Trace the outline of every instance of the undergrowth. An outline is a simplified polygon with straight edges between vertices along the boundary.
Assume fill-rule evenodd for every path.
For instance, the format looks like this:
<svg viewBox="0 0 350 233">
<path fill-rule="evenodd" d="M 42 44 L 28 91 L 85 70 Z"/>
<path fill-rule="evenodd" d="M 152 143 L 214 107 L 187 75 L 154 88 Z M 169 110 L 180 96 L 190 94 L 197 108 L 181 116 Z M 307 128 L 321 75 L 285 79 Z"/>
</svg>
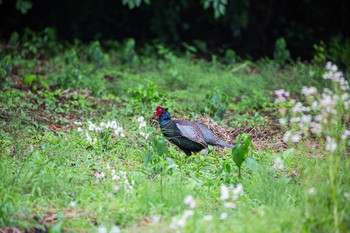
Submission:
<svg viewBox="0 0 350 233">
<path fill-rule="evenodd" d="M 45 50 L 46 46 L 54 46 L 56 42 L 54 35 L 46 42 L 31 34 L 31 39 L 41 41 L 37 48 L 29 43 L 17 49 L 2 49 L 0 69 L 1 79 L 0 104 L 0 228 L 5 230 L 11 228 L 40 232 L 225 232 L 347 232 L 350 228 L 350 204 L 348 131 L 349 109 L 343 105 L 348 99 L 349 89 L 343 90 L 321 76 L 327 69 L 315 65 L 296 62 L 282 68 L 271 61 L 254 63 L 247 61 L 225 64 L 218 62 L 197 60 L 190 55 L 180 56 L 160 45 L 149 45 L 148 50 L 138 51 L 132 38 L 122 44 L 94 42 L 90 44 L 59 45 L 57 50 Z M 269 138 L 269 143 L 281 146 L 268 149 L 251 148 L 240 166 L 241 178 L 230 150 L 212 150 L 207 156 L 200 153 L 187 157 L 164 139 L 153 116 L 156 105 L 164 105 L 173 111 L 176 118 L 210 117 L 223 126 L 239 129 L 249 135 L 253 129 L 263 129 L 253 138 L 252 145 L 258 144 L 261 137 L 278 127 L 280 132 Z M 322 132 L 306 131 L 298 126 L 303 116 L 293 116 L 294 102 L 313 104 L 305 94 L 305 87 L 313 87 L 320 92 L 325 87 L 338 97 L 336 119 L 323 123 Z M 322 102 L 322 94 L 314 94 L 313 99 Z M 275 101 L 274 90 L 278 90 L 279 100 Z M 315 115 L 319 109 L 309 109 L 311 115 Z M 286 99 L 296 99 L 290 103 Z"/>
</svg>

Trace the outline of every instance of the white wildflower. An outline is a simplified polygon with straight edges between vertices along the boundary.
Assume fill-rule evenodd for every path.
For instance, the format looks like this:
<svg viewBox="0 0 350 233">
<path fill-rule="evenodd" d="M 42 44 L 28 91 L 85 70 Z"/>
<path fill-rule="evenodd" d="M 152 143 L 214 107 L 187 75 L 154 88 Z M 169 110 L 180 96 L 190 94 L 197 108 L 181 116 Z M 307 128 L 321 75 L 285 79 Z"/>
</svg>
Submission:
<svg viewBox="0 0 350 233">
<path fill-rule="evenodd" d="M 293 135 L 291 137 L 291 141 L 295 142 L 296 143 L 300 141 L 302 134 L 299 130 L 298 132 L 297 132 Z"/>
<path fill-rule="evenodd" d="M 224 213 L 221 213 L 219 219 L 222 220 L 226 219 L 228 215 L 226 212 L 222 212 Z"/>
<path fill-rule="evenodd" d="M 76 208 L 76 202 L 75 201 L 71 201 L 69 204 L 69 206 L 74 208 L 75 206 Z"/>
<path fill-rule="evenodd" d="M 213 220 L 213 216 L 211 215 L 205 215 L 203 218 L 204 221 L 212 221 Z"/>
<path fill-rule="evenodd" d="M 287 131 L 284 135 L 283 137 L 283 141 L 286 142 L 288 142 L 291 136 L 292 136 L 292 132 L 291 131 Z"/>
<path fill-rule="evenodd" d="M 153 224 L 156 224 L 160 222 L 160 216 L 156 215 L 152 215 L 151 214 L 150 219 Z"/>
<path fill-rule="evenodd" d="M 311 107 L 312 109 L 317 110 L 319 109 L 319 104 L 317 100 L 316 100 L 312 102 Z"/>
<path fill-rule="evenodd" d="M 233 200 L 237 200 L 239 196 L 244 194 L 243 189 L 243 185 L 241 184 L 237 184 L 235 188 L 233 190 L 233 197 L 232 195 Z"/>
<path fill-rule="evenodd" d="M 97 141 L 97 139 L 95 138 L 91 138 L 91 137 L 87 131 L 85 133 L 87 141 L 91 144 L 89 145 L 94 145 Z"/>
<path fill-rule="evenodd" d="M 229 189 L 226 185 L 222 184 L 220 187 L 221 195 L 220 199 L 223 200 L 227 200 L 229 197 Z"/>
<path fill-rule="evenodd" d="M 321 122 L 323 120 L 323 116 L 321 115 L 316 115 L 315 117 L 314 115 L 314 120 L 317 121 Z"/>
<path fill-rule="evenodd" d="M 337 145 L 334 138 L 327 136 L 326 141 L 326 150 L 332 152 L 334 152 L 336 150 L 337 146 Z"/>
<path fill-rule="evenodd" d="M 182 218 L 178 219 L 175 217 L 172 218 L 172 224 L 171 222 L 170 227 L 171 229 L 184 228 L 186 224 L 186 219 Z"/>
<path fill-rule="evenodd" d="M 74 121 L 74 124 L 80 126 L 82 125 L 82 123 L 78 121 Z"/>
<path fill-rule="evenodd" d="M 301 118 L 299 117 L 292 117 L 290 120 L 290 122 L 296 123 L 301 121 Z"/>
<path fill-rule="evenodd" d="M 112 121 L 111 123 L 110 121 L 110 127 L 108 128 L 117 129 L 119 127 L 118 123 L 116 121 Z"/>
<path fill-rule="evenodd" d="M 318 123 L 314 122 L 310 122 L 310 128 L 311 132 L 316 133 L 321 133 L 322 131 L 322 125 Z"/>
<path fill-rule="evenodd" d="M 195 207 L 196 203 L 196 202 L 191 195 L 189 195 L 185 197 L 184 202 L 184 203 L 190 207 L 192 209 Z"/>
<path fill-rule="evenodd" d="M 93 175 L 98 179 L 104 179 L 105 177 L 105 175 L 103 171 L 101 173 L 97 172 Z"/>
<path fill-rule="evenodd" d="M 290 95 L 289 92 L 288 92 L 283 89 L 278 89 L 280 90 L 275 90 L 274 93 L 277 97 L 275 100 L 276 103 L 285 102 Z"/>
<path fill-rule="evenodd" d="M 326 64 L 325 68 L 328 70 L 331 70 L 332 64 L 329 60 Z"/>
<path fill-rule="evenodd" d="M 309 96 L 314 94 L 317 93 L 317 89 L 314 87 L 304 87 L 306 86 L 302 87 L 301 93 L 306 96 Z"/>
<path fill-rule="evenodd" d="M 99 226 L 98 229 L 98 233 L 107 233 L 108 232 L 106 227 L 104 226 Z"/>
<path fill-rule="evenodd" d="M 142 132 L 140 132 L 140 135 L 146 139 L 147 140 L 149 138 L 150 134 Z"/>
<path fill-rule="evenodd" d="M 194 211 L 192 210 L 185 210 L 182 217 L 183 219 L 187 219 L 188 218 L 194 214 Z"/>
<path fill-rule="evenodd" d="M 224 205 L 225 208 L 235 209 L 236 208 L 236 204 L 232 202 L 228 202 L 224 203 Z"/>
<path fill-rule="evenodd" d="M 322 94 L 322 98 L 320 104 L 325 107 L 330 106 L 332 106 L 336 104 L 335 102 L 334 104 L 334 101 L 331 95 Z"/>
<path fill-rule="evenodd" d="M 282 118 L 280 119 L 278 119 L 280 125 L 282 125 L 282 126 L 286 124 L 287 122 L 287 120 Z"/>
<path fill-rule="evenodd" d="M 345 129 L 341 137 L 341 139 L 345 140 L 346 138 L 350 136 L 350 130 Z"/>
<path fill-rule="evenodd" d="M 304 115 L 301 117 L 301 121 L 306 124 L 309 124 L 311 122 L 312 118 L 312 116 L 310 115 Z"/>
<path fill-rule="evenodd" d="M 141 129 L 145 127 L 146 127 L 146 121 L 145 123 L 144 121 L 139 124 L 139 129 Z"/>
<path fill-rule="evenodd" d="M 316 189 L 313 187 L 308 190 L 308 194 L 312 196 L 316 194 Z"/>
<path fill-rule="evenodd" d="M 119 185 L 115 185 L 113 188 L 114 191 L 117 192 L 120 190 L 120 186 Z"/>
<path fill-rule="evenodd" d="M 113 225 L 109 233 L 120 233 L 121 231 L 120 227 L 115 225 Z"/>
<path fill-rule="evenodd" d="M 138 117 L 137 121 L 140 122 L 138 123 L 144 122 L 144 118 L 145 117 L 142 116 Z"/>
<path fill-rule="evenodd" d="M 103 129 L 99 127 L 91 122 L 89 122 L 89 126 L 88 130 L 91 131 L 93 131 L 98 132 L 102 130 Z"/>
<path fill-rule="evenodd" d="M 338 70 L 338 69 L 337 65 L 334 64 L 332 65 L 330 70 L 334 72 L 337 72 Z"/>
<path fill-rule="evenodd" d="M 276 170 L 283 170 L 284 168 L 284 162 L 280 157 L 276 157 L 274 161 L 273 168 Z"/>
<path fill-rule="evenodd" d="M 304 106 L 303 106 L 301 102 L 296 102 L 293 108 L 292 107 L 292 111 L 295 113 L 300 112 L 305 112 L 309 111 L 309 108 Z"/>
</svg>

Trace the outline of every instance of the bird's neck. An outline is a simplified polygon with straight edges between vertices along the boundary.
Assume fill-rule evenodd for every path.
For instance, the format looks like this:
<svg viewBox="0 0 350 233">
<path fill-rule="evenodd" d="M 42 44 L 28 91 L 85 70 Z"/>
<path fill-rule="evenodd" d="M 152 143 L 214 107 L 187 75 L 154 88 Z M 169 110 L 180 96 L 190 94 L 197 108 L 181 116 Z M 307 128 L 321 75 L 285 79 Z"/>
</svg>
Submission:
<svg viewBox="0 0 350 233">
<path fill-rule="evenodd" d="M 159 118 L 159 123 L 162 124 L 166 124 L 170 122 L 171 120 L 171 116 L 169 112 L 164 112 Z"/>
</svg>

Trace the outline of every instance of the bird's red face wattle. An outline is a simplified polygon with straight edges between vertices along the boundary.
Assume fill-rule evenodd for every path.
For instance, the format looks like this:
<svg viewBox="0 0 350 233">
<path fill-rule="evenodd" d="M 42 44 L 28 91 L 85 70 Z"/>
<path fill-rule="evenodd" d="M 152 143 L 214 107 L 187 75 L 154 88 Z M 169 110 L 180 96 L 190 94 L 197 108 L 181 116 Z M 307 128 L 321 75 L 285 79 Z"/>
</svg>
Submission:
<svg viewBox="0 0 350 233">
<path fill-rule="evenodd" d="M 155 111 L 155 115 L 158 117 L 160 117 L 163 112 L 163 108 L 161 106 L 157 106 L 157 107 Z"/>
</svg>

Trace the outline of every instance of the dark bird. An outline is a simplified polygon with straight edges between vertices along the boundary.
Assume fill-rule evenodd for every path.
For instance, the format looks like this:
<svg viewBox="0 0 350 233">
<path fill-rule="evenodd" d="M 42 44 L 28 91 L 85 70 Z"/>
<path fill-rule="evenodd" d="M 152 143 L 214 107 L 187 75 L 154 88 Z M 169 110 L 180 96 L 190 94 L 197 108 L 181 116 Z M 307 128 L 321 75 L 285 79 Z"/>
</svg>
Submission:
<svg viewBox="0 0 350 233">
<path fill-rule="evenodd" d="M 167 139 L 179 147 L 186 155 L 190 156 L 192 152 L 198 152 L 208 147 L 208 145 L 218 146 L 230 148 L 233 148 L 233 145 L 227 143 L 217 138 L 217 136 L 208 128 L 200 123 L 187 120 L 172 120 L 167 108 L 165 108 L 158 106 L 155 111 L 155 115 L 160 118 L 158 119 L 162 133 Z"/>
</svg>

